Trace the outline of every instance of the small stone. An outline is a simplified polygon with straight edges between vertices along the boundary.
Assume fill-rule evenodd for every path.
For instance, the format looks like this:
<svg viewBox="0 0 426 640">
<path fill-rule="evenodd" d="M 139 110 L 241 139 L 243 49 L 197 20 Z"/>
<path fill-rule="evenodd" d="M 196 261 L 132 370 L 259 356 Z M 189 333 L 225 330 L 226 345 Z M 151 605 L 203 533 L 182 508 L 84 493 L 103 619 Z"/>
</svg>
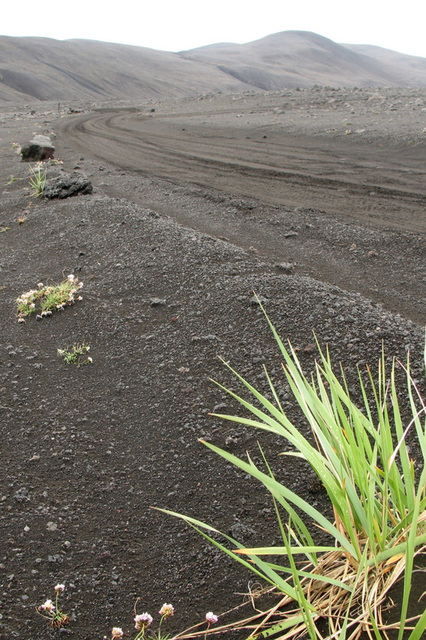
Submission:
<svg viewBox="0 0 426 640">
<path fill-rule="evenodd" d="M 264 305 L 267 301 L 267 299 L 263 297 L 253 296 L 250 300 L 250 306 L 255 307 L 260 305 L 260 304 Z"/>
<path fill-rule="evenodd" d="M 303 348 L 303 352 L 307 353 L 311 353 L 315 351 L 316 349 L 316 344 L 314 343 L 309 343 Z"/>
<path fill-rule="evenodd" d="M 162 306 L 166 305 L 166 300 L 164 299 L 156 298 L 152 298 L 150 301 L 150 306 L 153 307 Z"/>
<path fill-rule="evenodd" d="M 227 409 L 227 407 L 226 403 L 220 403 L 216 405 L 215 406 L 213 409 L 213 413 L 217 413 L 219 412 Z"/>
<path fill-rule="evenodd" d="M 279 271 L 287 275 L 290 275 L 294 273 L 294 264 L 292 263 L 288 263 L 282 262 L 284 263 L 277 263 L 275 266 Z"/>
<path fill-rule="evenodd" d="M 28 490 L 26 487 L 22 487 L 15 492 L 14 496 L 16 501 L 21 502 L 26 501 L 30 499 Z"/>
<path fill-rule="evenodd" d="M 51 563 L 57 563 L 62 562 L 62 556 L 58 555 L 60 554 L 57 554 L 53 555 L 49 555 L 48 558 L 48 562 Z"/>
<path fill-rule="evenodd" d="M 230 527 L 229 531 L 232 536 L 236 538 L 244 540 L 251 537 L 256 534 L 255 529 L 244 523 L 237 521 Z"/>
</svg>

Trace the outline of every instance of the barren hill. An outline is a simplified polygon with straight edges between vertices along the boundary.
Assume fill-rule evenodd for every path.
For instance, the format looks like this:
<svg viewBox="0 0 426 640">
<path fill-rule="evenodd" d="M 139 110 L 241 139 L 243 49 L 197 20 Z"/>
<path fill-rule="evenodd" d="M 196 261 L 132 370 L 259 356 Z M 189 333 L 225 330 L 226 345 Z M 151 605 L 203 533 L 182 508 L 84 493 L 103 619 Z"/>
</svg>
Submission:
<svg viewBox="0 0 426 640">
<path fill-rule="evenodd" d="M 365 45 L 342 45 L 314 33 L 301 31 L 287 31 L 274 34 L 246 44 L 220 44 L 202 47 L 181 54 L 190 60 L 207 63 L 244 82 L 265 90 L 301 87 L 310 87 L 314 84 L 336 86 L 370 86 L 426 86 L 426 59 L 402 54 L 377 47 Z"/>
<path fill-rule="evenodd" d="M 426 59 L 406 55 L 367 45 L 341 45 L 314 33 L 298 31 L 288 31 L 271 35 L 256 41 L 244 44 L 223 43 L 177 53 L 166 52 L 140 47 L 85 40 L 58 41 L 46 38 L 19 38 L 0 36 L 0 100 L 18 102 L 34 100 L 127 99 L 154 99 L 182 97 L 209 92 L 237 92 L 245 90 L 273 90 L 318 85 L 341 86 L 426 86 Z"/>
<path fill-rule="evenodd" d="M 53 39 L 0 37 L 0 99 L 10 101 L 82 99 L 106 100 L 112 98 L 135 99 L 172 98 L 212 91 L 241 91 L 245 85 L 214 67 L 195 61 L 185 60 L 176 54 L 139 47 L 85 40 L 58 41 Z"/>
</svg>

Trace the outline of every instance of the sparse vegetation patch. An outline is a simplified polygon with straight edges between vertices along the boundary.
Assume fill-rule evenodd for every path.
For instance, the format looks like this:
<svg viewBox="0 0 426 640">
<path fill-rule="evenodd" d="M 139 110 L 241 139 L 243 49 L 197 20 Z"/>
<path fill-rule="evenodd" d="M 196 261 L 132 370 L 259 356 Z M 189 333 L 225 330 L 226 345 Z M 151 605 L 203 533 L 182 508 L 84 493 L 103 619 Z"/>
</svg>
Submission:
<svg viewBox="0 0 426 640">
<path fill-rule="evenodd" d="M 66 349 L 57 349 L 58 356 L 62 357 L 64 361 L 68 364 L 76 364 L 77 366 L 81 366 L 85 364 L 89 364 L 93 362 L 92 358 L 86 354 L 90 351 L 90 346 L 85 344 L 78 344 L 71 347 L 67 347 Z"/>
<path fill-rule="evenodd" d="M 35 166 L 30 168 L 30 179 L 29 184 L 32 197 L 37 197 L 41 196 L 44 190 L 46 185 L 47 175 L 47 169 L 44 163 L 38 162 Z"/>
<path fill-rule="evenodd" d="M 74 304 L 77 300 L 83 300 L 80 291 L 83 286 L 83 282 L 79 282 L 77 276 L 71 274 L 59 284 L 55 285 L 44 285 L 42 282 L 38 283 L 37 289 L 32 289 L 24 293 L 17 299 L 18 317 L 18 322 L 23 323 L 27 317 L 36 314 L 37 319 L 41 319 L 46 316 L 50 316 L 55 311 L 61 311 L 67 306 Z"/>
<path fill-rule="evenodd" d="M 65 589 L 65 584 L 57 584 L 55 587 L 55 603 L 50 599 L 48 599 L 36 609 L 39 614 L 47 620 L 50 626 L 59 629 L 68 624 L 70 620 L 69 616 L 62 611 L 59 606 L 59 597 Z"/>
</svg>

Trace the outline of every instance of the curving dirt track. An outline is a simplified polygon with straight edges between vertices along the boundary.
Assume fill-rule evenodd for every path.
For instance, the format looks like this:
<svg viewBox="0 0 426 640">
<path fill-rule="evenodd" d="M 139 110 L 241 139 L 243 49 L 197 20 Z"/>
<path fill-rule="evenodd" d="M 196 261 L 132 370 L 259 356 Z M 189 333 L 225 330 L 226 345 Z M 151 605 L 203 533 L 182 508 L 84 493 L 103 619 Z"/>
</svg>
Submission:
<svg viewBox="0 0 426 640">
<path fill-rule="evenodd" d="M 218 238 L 222 237 L 272 263 L 291 261 L 299 272 L 368 297 L 423 324 L 426 284 L 424 279 L 426 187 L 425 173 L 424 96 L 409 91 L 398 96 L 391 92 L 332 92 L 316 91 L 229 96 L 211 96 L 202 100 L 189 99 L 141 107 L 100 109 L 66 121 L 62 128 L 65 145 L 95 159 L 94 180 L 111 196 L 129 199 L 175 219 L 179 223 Z M 108 163 L 101 180 L 96 177 L 99 162 Z"/>
<path fill-rule="evenodd" d="M 109 110 L 87 115 L 67 125 L 65 132 L 73 143 L 85 148 L 97 157 L 123 168 L 167 179 L 177 180 L 242 196 L 251 197 L 270 204 L 314 208 L 343 219 L 379 227 L 421 232 L 425 230 L 426 185 L 424 160 L 425 144 L 396 149 L 394 145 L 380 141 L 373 145 L 370 139 L 328 136 L 317 136 L 289 133 L 283 128 L 268 126 L 259 118 L 257 123 L 237 128 L 232 121 L 241 111 L 235 107 L 214 114 L 201 124 L 199 113 L 184 111 L 150 116 L 135 109 Z M 261 116 L 271 115 L 264 111 Z"/>
</svg>

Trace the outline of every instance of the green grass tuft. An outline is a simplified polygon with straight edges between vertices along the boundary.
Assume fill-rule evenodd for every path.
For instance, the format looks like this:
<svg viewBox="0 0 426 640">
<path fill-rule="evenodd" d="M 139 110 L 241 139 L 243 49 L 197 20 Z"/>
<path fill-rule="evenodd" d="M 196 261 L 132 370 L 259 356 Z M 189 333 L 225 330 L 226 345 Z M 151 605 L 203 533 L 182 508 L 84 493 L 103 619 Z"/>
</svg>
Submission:
<svg viewBox="0 0 426 640">
<path fill-rule="evenodd" d="M 284 376 L 314 436 L 315 446 L 292 423 L 281 406 L 276 389 L 265 368 L 272 402 L 224 362 L 246 391 L 243 397 L 216 383 L 253 416 L 213 414 L 222 419 L 276 434 L 291 444 L 294 451 L 285 453 L 307 461 L 326 490 L 333 509 L 333 520 L 328 519 L 314 507 L 276 479 L 262 451 L 262 465 L 256 465 L 252 459 L 243 460 L 208 442 L 203 442 L 208 448 L 262 483 L 271 493 L 282 543 L 276 546 L 246 548 L 233 538 L 194 518 L 160 509 L 184 520 L 213 544 L 261 578 L 282 598 L 271 610 L 256 614 L 224 629 L 243 628 L 249 631 L 249 637 L 297 638 L 307 634 L 311 640 L 323 639 L 357 640 L 363 631 L 376 640 L 388 637 L 383 614 L 389 604 L 388 592 L 398 580 L 403 580 L 403 593 L 397 639 L 410 630 L 409 640 L 418 640 L 426 630 L 426 615 L 408 620 L 407 615 L 415 557 L 426 550 L 426 435 L 425 404 L 410 374 L 410 363 L 402 365 L 394 360 L 388 376 L 383 355 L 380 362 L 377 380 L 367 371 L 368 387 L 359 373 L 359 383 L 363 402 L 360 408 L 351 400 L 343 372 L 337 378 L 332 366 L 329 353 L 319 350 L 320 357 L 311 379 L 306 377 L 292 345 L 286 348 L 265 313 L 268 322 L 282 354 Z M 395 372 L 397 365 L 405 369 L 406 387 L 403 391 L 409 399 L 412 415 L 405 425 L 400 412 Z M 418 475 L 405 442 L 408 432 L 417 439 L 423 459 L 418 461 Z M 332 543 L 326 546 L 316 544 L 305 522 L 313 523 L 331 536 Z M 321 635 L 318 623 L 327 625 L 327 635 Z M 225 542 L 218 542 L 217 534 L 221 535 Z"/>
</svg>

